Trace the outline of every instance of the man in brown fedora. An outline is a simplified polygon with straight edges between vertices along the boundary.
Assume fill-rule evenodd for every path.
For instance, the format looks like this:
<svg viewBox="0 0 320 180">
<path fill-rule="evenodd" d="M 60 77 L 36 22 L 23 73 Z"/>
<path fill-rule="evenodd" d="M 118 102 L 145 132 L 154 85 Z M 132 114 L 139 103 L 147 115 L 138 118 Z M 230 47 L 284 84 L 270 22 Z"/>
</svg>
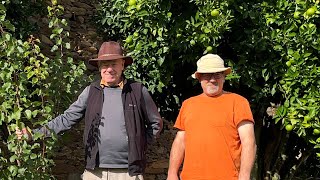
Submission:
<svg viewBox="0 0 320 180">
<path fill-rule="evenodd" d="M 225 76 L 231 72 L 231 67 L 224 67 L 224 62 L 218 55 L 212 54 L 208 54 L 197 60 L 197 71 L 191 76 L 200 82 L 203 92 L 202 94 L 190 98 L 183 102 L 180 112 L 175 123 L 175 128 L 179 129 L 172 145 L 168 174 L 168 180 L 179 180 L 179 169 L 183 160 L 183 168 L 180 177 L 183 180 L 249 180 L 251 171 L 254 163 L 256 150 L 254 131 L 254 122 L 248 101 L 243 97 L 234 93 L 227 92 L 223 90 L 223 85 L 225 80 Z"/>
<path fill-rule="evenodd" d="M 86 87 L 75 102 L 63 113 L 48 123 L 48 128 L 54 132 L 58 133 L 69 129 L 84 117 L 85 122 L 84 137 L 86 166 L 83 175 L 84 180 L 98 179 L 117 180 L 136 180 L 143 179 L 143 175 L 146 164 L 146 151 L 147 143 L 151 142 L 157 138 L 162 128 L 162 120 L 155 104 L 147 90 L 142 84 L 134 81 L 125 79 L 123 72 L 126 67 L 134 62 L 130 56 L 124 56 L 122 48 L 118 42 L 109 41 L 102 44 L 96 59 L 90 59 L 89 63 L 99 69 L 102 78 Z M 31 135 L 25 128 L 21 131 L 17 129 L 16 133 L 20 139 L 23 134 Z M 44 127 L 32 131 L 37 131 L 49 136 L 50 132 Z"/>
</svg>

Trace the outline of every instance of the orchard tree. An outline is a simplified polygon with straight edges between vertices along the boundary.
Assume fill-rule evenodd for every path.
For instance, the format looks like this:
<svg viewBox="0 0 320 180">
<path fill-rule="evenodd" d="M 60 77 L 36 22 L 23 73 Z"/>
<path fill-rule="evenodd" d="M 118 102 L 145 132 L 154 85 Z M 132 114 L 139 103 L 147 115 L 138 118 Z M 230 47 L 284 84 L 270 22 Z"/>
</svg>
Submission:
<svg viewBox="0 0 320 180">
<path fill-rule="evenodd" d="M 311 0 L 303 1 L 299 0 L 255 1 L 220 0 L 216 1 L 202 0 L 157 0 L 153 1 L 139 0 L 103 0 L 100 4 L 96 18 L 96 23 L 105 38 L 122 41 L 130 54 L 134 57 L 135 62 L 128 71 L 127 76 L 139 80 L 146 85 L 156 98 L 164 116 L 174 121 L 181 101 L 199 92 L 195 81 L 191 80 L 190 76 L 195 70 L 196 60 L 205 53 L 217 53 L 225 59 L 227 64 L 233 68 L 233 74 L 227 77 L 228 81 L 226 88 L 243 95 L 250 100 L 256 121 L 256 129 L 258 148 L 258 156 L 254 178 L 285 179 L 315 177 L 320 173 L 317 167 L 320 163 L 318 159 L 320 138 L 319 131 L 319 90 L 320 86 L 319 53 L 320 42 L 319 38 L 320 8 L 318 0 Z"/>
</svg>

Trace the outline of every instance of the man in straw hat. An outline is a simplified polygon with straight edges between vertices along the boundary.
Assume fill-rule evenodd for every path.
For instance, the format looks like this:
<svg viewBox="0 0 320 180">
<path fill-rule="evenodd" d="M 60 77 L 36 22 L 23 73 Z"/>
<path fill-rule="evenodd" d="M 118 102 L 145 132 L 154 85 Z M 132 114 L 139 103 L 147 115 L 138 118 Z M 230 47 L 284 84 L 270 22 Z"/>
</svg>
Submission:
<svg viewBox="0 0 320 180">
<path fill-rule="evenodd" d="M 157 138 L 162 128 L 162 120 L 157 110 L 157 108 L 146 88 L 140 83 L 125 79 L 123 73 L 126 66 L 132 64 L 133 60 L 131 57 L 123 55 L 123 50 L 119 43 L 111 41 L 102 43 L 97 59 L 90 59 L 89 63 L 94 66 L 98 67 L 102 78 L 85 88 L 78 98 L 65 112 L 48 123 L 48 128 L 57 133 L 70 129 L 75 124 L 79 122 L 84 116 L 85 122 L 84 136 L 86 169 L 82 176 L 84 180 L 98 179 L 113 180 L 136 180 L 143 179 L 143 175 L 146 164 L 146 148 L 147 144 Z M 44 127 L 32 131 L 37 131 L 49 136 L 50 132 Z M 25 134 L 31 135 L 25 128 L 21 131 L 17 129 L 18 138 Z"/>
<path fill-rule="evenodd" d="M 231 72 L 231 67 L 224 67 L 224 62 L 218 55 L 208 54 L 197 60 L 197 71 L 191 76 L 200 82 L 203 92 L 202 94 L 190 98 L 183 102 L 182 106 L 174 127 L 179 129 L 172 145 L 168 174 L 168 180 L 175 180 L 179 179 L 179 168 L 183 160 L 183 168 L 180 177 L 183 180 L 239 180 L 249 180 L 251 171 L 254 163 L 256 150 L 254 131 L 254 122 L 248 101 L 243 97 L 237 94 L 224 91 L 223 88 L 225 76 Z"/>
</svg>

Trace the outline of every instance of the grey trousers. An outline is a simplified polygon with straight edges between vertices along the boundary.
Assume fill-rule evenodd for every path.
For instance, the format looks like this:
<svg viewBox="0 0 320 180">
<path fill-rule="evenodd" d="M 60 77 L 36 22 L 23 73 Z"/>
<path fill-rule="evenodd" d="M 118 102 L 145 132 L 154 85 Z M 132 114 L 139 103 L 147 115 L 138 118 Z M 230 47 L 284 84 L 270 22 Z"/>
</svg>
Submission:
<svg viewBox="0 0 320 180">
<path fill-rule="evenodd" d="M 128 171 L 128 169 L 122 169 L 104 168 L 96 168 L 93 170 L 85 170 L 82 176 L 82 179 L 85 180 L 143 180 L 143 176 L 141 175 L 133 176 L 129 176 Z"/>
</svg>

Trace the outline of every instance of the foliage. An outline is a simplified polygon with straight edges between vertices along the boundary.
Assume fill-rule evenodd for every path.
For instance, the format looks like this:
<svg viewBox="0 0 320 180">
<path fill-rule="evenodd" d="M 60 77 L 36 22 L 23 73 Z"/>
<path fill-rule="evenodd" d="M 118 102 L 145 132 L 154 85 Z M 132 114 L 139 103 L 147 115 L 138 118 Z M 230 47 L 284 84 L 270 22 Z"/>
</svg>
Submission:
<svg viewBox="0 0 320 180">
<path fill-rule="evenodd" d="M 237 52 L 239 61 L 236 68 L 246 70 L 241 72 L 240 82 L 248 85 L 252 91 L 252 96 L 254 100 L 254 110 L 259 110 L 261 107 L 263 111 L 271 104 L 276 111 L 272 115 L 275 121 L 271 121 L 266 117 L 264 124 L 282 123 L 281 127 L 289 134 L 278 133 L 279 136 L 269 140 L 266 138 L 264 143 L 275 141 L 279 143 L 276 151 L 270 152 L 275 154 L 276 159 L 271 161 L 268 173 L 272 176 L 277 175 L 282 178 L 291 179 L 296 175 L 297 169 L 301 168 L 305 161 L 311 156 L 311 161 L 319 150 L 319 134 L 316 133 L 319 128 L 318 110 L 319 98 L 319 43 L 319 31 L 316 27 L 319 22 L 319 11 L 315 11 L 312 15 L 306 13 L 310 8 L 315 9 L 320 9 L 317 1 L 282 1 L 280 0 L 275 2 L 251 3 L 244 3 L 240 6 L 235 7 L 237 15 L 237 21 L 246 21 L 245 30 L 240 30 L 239 25 L 231 29 L 238 29 L 238 33 L 235 37 L 230 36 L 231 46 Z M 307 166 L 305 166 L 305 174 L 312 175 Z M 264 156 L 272 156 L 269 154 L 264 154 Z M 238 34 L 243 34 L 239 39 Z M 298 137 L 291 133 L 296 133 Z M 265 129 L 271 129 L 265 126 Z M 297 143 L 301 141 L 305 143 Z M 290 142 L 298 142 L 295 144 Z"/>
<path fill-rule="evenodd" d="M 276 122 L 281 120 L 284 126 L 291 125 L 294 127 L 294 131 L 300 136 L 305 137 L 310 143 L 315 144 L 315 148 L 320 148 L 320 138 L 319 134 L 314 133 L 314 129 L 320 129 L 319 115 L 320 95 L 319 91 L 320 85 L 319 57 L 320 53 L 320 31 L 317 27 L 317 22 L 319 26 L 319 14 L 308 14 L 309 9 L 318 9 L 320 6 L 313 2 L 299 1 L 294 2 L 285 2 L 274 5 L 263 4 L 267 13 L 265 13 L 266 25 L 269 31 L 274 51 L 280 54 L 282 65 L 284 66 L 285 71 L 282 71 L 284 77 L 279 80 L 277 90 L 283 93 L 284 98 L 282 104 L 278 109 L 276 118 Z"/>
<path fill-rule="evenodd" d="M 54 135 L 50 138 L 44 139 L 43 135 L 39 134 L 33 134 L 33 143 L 27 143 L 27 139 L 18 140 L 14 132 L 16 128 L 22 128 L 28 125 L 32 127 L 41 126 L 45 125 L 55 112 L 54 108 L 72 94 L 76 93 L 75 89 L 80 84 L 72 82 L 78 82 L 80 77 L 82 79 L 84 64 L 74 65 L 72 58 L 67 57 L 67 50 L 70 49 L 70 44 L 66 42 L 69 35 L 64 29 L 67 25 L 66 19 L 60 19 L 64 9 L 53 0 L 52 6 L 48 6 L 49 27 L 53 30 L 50 38 L 54 40 L 55 44 L 51 50 L 55 55 L 52 59 L 43 54 L 39 46 L 41 42 L 32 35 L 27 39 L 19 39 L 25 37 L 26 31 L 16 28 L 13 24 L 20 24 L 18 19 L 14 19 L 14 16 L 8 18 L 6 13 L 8 8 L 10 8 L 10 1 L 2 2 L 5 4 L 0 4 L 0 30 L 1 32 L 0 45 L 1 50 L 0 55 L 1 59 L 0 64 L 0 81 L 2 85 L 0 89 L 0 126 L 8 133 L 1 138 L 0 175 L 1 179 L 52 179 L 50 172 L 50 168 L 53 164 L 53 160 L 50 159 L 56 138 Z M 22 1 L 19 4 L 16 0 L 14 6 L 23 5 L 22 9 L 26 7 L 33 7 L 30 1 L 29 6 L 24 5 L 28 2 Z M 64 87 L 65 92 L 59 93 L 62 87 Z M 77 84 L 75 86 L 70 83 Z"/>
<path fill-rule="evenodd" d="M 184 1 L 159 0 L 155 1 L 135 0 L 126 1 L 122 0 L 104 1 L 100 5 L 96 19 L 96 23 L 107 39 L 122 40 L 135 61 L 134 65 L 127 70 L 127 76 L 141 80 L 155 96 L 165 117 L 173 121 L 182 100 L 201 91 L 195 87 L 195 83 L 190 80 L 190 76 L 195 70 L 195 61 L 201 56 L 209 52 L 217 53 L 225 59 L 227 64 L 233 68 L 233 75 L 227 77 L 229 81 L 225 88 L 241 94 L 250 99 L 256 120 L 258 139 L 262 148 L 259 150 L 258 179 L 277 177 L 292 179 L 307 160 L 314 162 L 316 156 L 315 152 L 319 153 L 320 138 L 319 133 L 319 51 L 320 42 L 319 37 L 319 1 L 313 0 L 303 1 L 299 0 L 255 1 L 217 0 L 219 1 L 197 0 Z M 267 107 L 272 109 L 271 118 L 266 113 Z M 311 172 L 305 171 L 304 177 L 313 176 Z M 263 137 L 264 132 L 275 138 Z M 274 150 L 269 153 L 268 148 Z"/>
<path fill-rule="evenodd" d="M 193 62 L 203 54 L 216 51 L 223 33 L 229 29 L 228 23 L 231 19 L 230 10 L 227 9 L 228 5 L 227 1 L 216 2 L 198 1 L 193 1 L 187 2 L 182 0 L 168 1 L 163 1 L 159 0 L 153 1 L 131 1 L 130 3 L 125 0 L 115 0 L 109 1 L 103 0 L 99 8 L 96 22 L 101 31 L 105 33 L 105 39 L 123 40 L 124 45 L 129 54 L 134 57 L 135 63 L 126 70 L 127 77 L 139 80 L 148 87 L 151 92 L 155 94 L 156 99 L 164 114 L 173 114 L 170 112 L 178 109 L 170 109 L 180 103 L 179 98 L 180 94 L 175 88 L 179 82 L 174 82 L 174 75 L 177 70 L 174 66 L 179 66 L 189 62 Z M 218 18 L 210 13 L 212 9 L 220 9 Z"/>
<path fill-rule="evenodd" d="M 6 19 L 9 20 L 16 29 L 16 31 L 12 32 L 14 37 L 21 39 L 26 39 L 29 37 L 30 33 L 38 30 L 38 27 L 33 25 L 29 20 L 30 17 L 37 16 L 46 15 L 46 6 L 44 5 L 44 1 L 28 0 L 11 0 L 9 4 L 6 5 Z"/>
</svg>

